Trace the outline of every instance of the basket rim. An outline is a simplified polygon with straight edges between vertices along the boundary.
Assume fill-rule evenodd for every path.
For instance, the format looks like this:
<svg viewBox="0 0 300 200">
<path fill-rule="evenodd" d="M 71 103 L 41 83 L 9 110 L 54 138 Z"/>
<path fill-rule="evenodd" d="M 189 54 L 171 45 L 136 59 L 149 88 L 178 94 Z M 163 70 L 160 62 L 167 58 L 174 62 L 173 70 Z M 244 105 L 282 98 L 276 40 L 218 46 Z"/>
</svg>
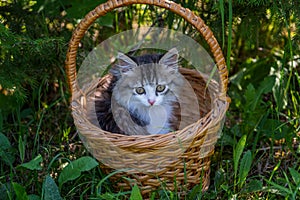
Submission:
<svg viewBox="0 0 300 200">
<path fill-rule="evenodd" d="M 230 98 L 226 95 L 228 87 L 228 72 L 224 56 L 220 47 L 210 28 L 206 25 L 202 19 L 191 11 L 172 1 L 164 0 L 108 0 L 108 1 L 99 5 L 91 11 L 82 19 L 73 32 L 71 40 L 70 39 L 68 50 L 66 55 L 65 66 L 67 76 L 67 80 L 69 84 L 69 89 L 72 95 L 77 91 L 81 90 L 80 89 L 77 83 L 76 60 L 77 52 L 79 44 L 85 33 L 95 20 L 116 8 L 123 7 L 134 4 L 145 4 L 152 5 L 164 8 L 182 17 L 189 23 L 194 26 L 197 30 L 201 34 L 208 44 L 213 55 L 214 60 L 216 64 L 219 73 L 220 81 L 220 90 L 218 98 L 223 101 L 230 103 Z"/>
</svg>

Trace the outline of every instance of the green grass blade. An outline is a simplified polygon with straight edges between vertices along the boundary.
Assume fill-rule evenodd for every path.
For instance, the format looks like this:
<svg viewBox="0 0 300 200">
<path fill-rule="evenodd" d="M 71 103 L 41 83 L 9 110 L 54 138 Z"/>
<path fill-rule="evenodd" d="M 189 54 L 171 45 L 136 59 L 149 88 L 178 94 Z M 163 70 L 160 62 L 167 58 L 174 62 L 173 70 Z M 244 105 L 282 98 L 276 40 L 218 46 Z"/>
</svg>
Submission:
<svg viewBox="0 0 300 200">
<path fill-rule="evenodd" d="M 284 196 L 288 195 L 292 195 L 292 192 L 288 189 L 287 188 L 276 183 L 268 180 L 265 181 L 274 187 L 274 188 L 278 190 L 280 195 Z"/>
<path fill-rule="evenodd" d="M 228 1 L 229 5 L 229 15 L 228 30 L 228 34 L 227 51 L 226 63 L 227 65 L 228 71 L 230 71 L 230 63 L 231 51 L 232 35 L 232 22 L 233 18 L 232 13 L 233 15 L 232 4 L 232 0 L 230 0 Z"/>
<path fill-rule="evenodd" d="M 225 1 L 221 0 L 219 2 L 220 8 L 219 6 L 220 10 L 222 23 L 222 49 L 224 48 L 225 44 L 225 15 L 224 2 Z"/>
<path fill-rule="evenodd" d="M 141 195 L 139 187 L 135 184 L 132 189 L 131 196 L 130 195 L 130 200 L 143 200 L 142 195 Z"/>
</svg>

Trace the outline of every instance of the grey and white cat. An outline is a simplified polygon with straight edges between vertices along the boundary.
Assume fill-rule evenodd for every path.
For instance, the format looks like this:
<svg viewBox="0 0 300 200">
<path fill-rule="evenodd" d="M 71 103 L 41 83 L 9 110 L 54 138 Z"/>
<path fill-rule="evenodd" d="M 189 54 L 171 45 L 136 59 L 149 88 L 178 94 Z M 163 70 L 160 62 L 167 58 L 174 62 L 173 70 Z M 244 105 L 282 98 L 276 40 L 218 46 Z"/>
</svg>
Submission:
<svg viewBox="0 0 300 200">
<path fill-rule="evenodd" d="M 105 111 L 105 113 L 97 108 L 97 100 L 96 103 L 96 111 L 99 123 L 102 129 L 109 131 L 130 135 L 138 135 L 161 134 L 167 133 L 176 129 L 176 125 L 171 121 L 178 120 L 174 115 L 174 107 L 178 102 L 178 97 L 182 92 L 184 79 L 178 70 L 178 52 L 175 47 L 164 54 L 143 55 L 134 57 L 119 53 L 117 59 L 117 63 L 111 68 L 110 72 L 113 76 L 112 84 L 110 88 L 111 92 L 111 99 L 110 110 Z M 107 102 L 98 101 L 98 105 L 100 103 L 108 105 Z"/>
</svg>

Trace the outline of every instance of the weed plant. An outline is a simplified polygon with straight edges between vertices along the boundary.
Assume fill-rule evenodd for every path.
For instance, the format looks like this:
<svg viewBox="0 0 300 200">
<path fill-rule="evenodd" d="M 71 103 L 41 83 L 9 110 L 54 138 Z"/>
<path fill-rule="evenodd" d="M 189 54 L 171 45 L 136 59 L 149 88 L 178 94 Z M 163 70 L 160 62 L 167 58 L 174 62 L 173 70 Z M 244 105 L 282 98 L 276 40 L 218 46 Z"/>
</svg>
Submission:
<svg viewBox="0 0 300 200">
<path fill-rule="evenodd" d="M 211 164 L 211 185 L 205 193 L 201 192 L 201 183 L 188 192 L 186 199 L 300 199 L 300 148 L 299 144 L 300 134 L 300 51 L 299 47 L 300 41 L 300 5 L 299 1 L 231 1 L 199 1 L 190 0 L 177 2 L 197 13 L 212 29 L 224 52 L 230 76 L 229 95 L 232 100 L 223 131 L 222 136 L 217 143 Z M 118 171 L 108 174 L 103 174 L 98 163 L 86 150 L 77 134 L 69 109 L 69 95 L 64 68 L 65 51 L 73 29 L 82 17 L 102 1 L 86 0 L 84 6 L 80 0 L 68 1 L 47 1 L 15 0 L 0 2 L 0 158 L 0 199 L 129 199 L 137 200 L 142 199 L 138 186 L 134 186 L 131 191 L 113 191 L 109 177 Z M 81 44 L 78 55 L 79 63 L 95 45 L 114 34 L 131 28 L 135 25 L 141 26 L 148 25 L 163 26 L 183 31 L 200 42 L 204 42 L 190 25 L 173 13 L 149 6 L 134 5 L 111 12 L 96 22 L 87 33 Z M 162 184 L 161 190 L 153 192 L 150 199 L 181 199 L 176 191 L 170 191 Z"/>
</svg>

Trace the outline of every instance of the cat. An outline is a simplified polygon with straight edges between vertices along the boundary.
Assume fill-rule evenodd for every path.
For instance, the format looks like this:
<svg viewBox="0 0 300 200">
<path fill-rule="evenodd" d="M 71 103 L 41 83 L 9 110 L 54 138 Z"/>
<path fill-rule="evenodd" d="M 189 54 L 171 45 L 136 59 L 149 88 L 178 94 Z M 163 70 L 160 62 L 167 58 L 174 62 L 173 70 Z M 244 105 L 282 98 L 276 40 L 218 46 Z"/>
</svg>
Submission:
<svg viewBox="0 0 300 200">
<path fill-rule="evenodd" d="M 101 128 L 107 131 L 129 135 L 140 135 L 163 134 L 174 131 L 178 128 L 175 122 L 180 119 L 174 115 L 174 108 L 179 109 L 178 97 L 182 94 L 183 90 L 182 86 L 184 82 L 184 77 L 180 74 L 178 62 L 179 55 L 177 48 L 173 48 L 164 54 L 148 54 L 140 56 L 129 56 L 122 53 L 118 53 L 117 60 L 110 70 L 111 81 L 106 86 L 106 90 L 104 94 L 99 93 L 96 96 L 95 107 L 98 121 Z"/>
</svg>

